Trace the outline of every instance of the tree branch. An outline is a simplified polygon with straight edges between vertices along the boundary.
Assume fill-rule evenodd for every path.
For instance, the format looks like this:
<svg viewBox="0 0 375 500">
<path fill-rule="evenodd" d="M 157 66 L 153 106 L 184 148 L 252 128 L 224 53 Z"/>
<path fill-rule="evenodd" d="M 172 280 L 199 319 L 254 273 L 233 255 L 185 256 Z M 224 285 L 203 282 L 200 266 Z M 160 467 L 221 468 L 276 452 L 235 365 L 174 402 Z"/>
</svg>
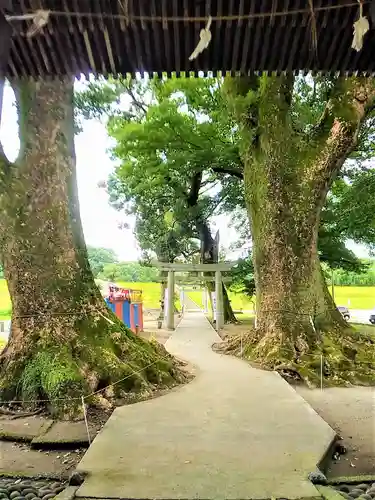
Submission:
<svg viewBox="0 0 375 500">
<path fill-rule="evenodd" d="M 323 132 L 328 130 L 329 131 L 332 125 L 333 121 L 333 117 L 330 111 L 329 103 L 328 102 L 323 112 L 318 121 L 313 128 L 312 132 L 310 135 L 310 139 L 313 140 L 317 140 L 322 133 Z"/>
<path fill-rule="evenodd" d="M 186 260 L 187 260 L 191 257 L 201 252 L 200 251 L 199 249 L 195 249 L 189 252 L 185 252 L 183 249 L 181 252 L 181 253 Z"/>
<path fill-rule="evenodd" d="M 321 130 L 326 129 L 324 134 L 314 138 L 317 154 L 310 163 L 306 165 L 305 179 L 310 187 L 312 196 L 323 204 L 326 195 L 334 179 L 351 152 L 355 149 L 362 124 L 375 103 L 375 84 L 371 78 L 352 78 L 350 79 L 338 79 L 335 89 L 318 124 Z"/>
<path fill-rule="evenodd" d="M 244 177 L 242 172 L 238 170 L 229 168 L 230 167 L 211 167 L 211 170 L 216 173 L 219 173 L 228 174 L 240 179 L 243 180 Z"/>
<path fill-rule="evenodd" d="M 131 82 L 130 85 L 126 87 L 126 91 L 131 98 L 132 100 L 133 105 L 135 106 L 146 115 L 148 110 L 148 108 L 141 102 L 137 99 L 131 87 Z"/>
<path fill-rule="evenodd" d="M 192 207 L 196 205 L 198 200 L 199 195 L 199 191 L 201 187 L 202 177 L 202 172 L 199 172 L 194 174 L 193 178 L 191 180 L 191 184 L 187 200 L 188 207 Z"/>
</svg>

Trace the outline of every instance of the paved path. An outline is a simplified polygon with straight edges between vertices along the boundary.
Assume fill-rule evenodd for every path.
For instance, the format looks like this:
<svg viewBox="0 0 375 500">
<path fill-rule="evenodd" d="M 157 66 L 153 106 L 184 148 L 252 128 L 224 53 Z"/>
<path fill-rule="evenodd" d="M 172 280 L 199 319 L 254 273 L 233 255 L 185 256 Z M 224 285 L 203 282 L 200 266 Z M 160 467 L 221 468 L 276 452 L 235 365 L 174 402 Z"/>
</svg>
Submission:
<svg viewBox="0 0 375 500">
<path fill-rule="evenodd" d="M 216 354 L 211 350 L 211 344 L 220 340 L 201 312 L 187 314 L 165 346 L 170 352 L 195 364 L 200 369 L 194 381 L 162 397 L 117 409 L 99 434 L 79 465 L 78 470 L 88 472 L 89 476 L 77 492 L 79 497 L 147 499 L 262 499 L 274 497 L 297 498 L 318 496 L 317 491 L 307 479 L 308 473 L 313 470 L 334 437 L 334 432 L 289 385 L 274 373 L 252 369 L 242 360 Z"/>
<path fill-rule="evenodd" d="M 196 312 L 201 311 L 201 309 L 198 304 L 197 304 L 186 294 L 185 293 L 184 301 L 184 305 L 185 311 L 190 312 Z"/>
</svg>

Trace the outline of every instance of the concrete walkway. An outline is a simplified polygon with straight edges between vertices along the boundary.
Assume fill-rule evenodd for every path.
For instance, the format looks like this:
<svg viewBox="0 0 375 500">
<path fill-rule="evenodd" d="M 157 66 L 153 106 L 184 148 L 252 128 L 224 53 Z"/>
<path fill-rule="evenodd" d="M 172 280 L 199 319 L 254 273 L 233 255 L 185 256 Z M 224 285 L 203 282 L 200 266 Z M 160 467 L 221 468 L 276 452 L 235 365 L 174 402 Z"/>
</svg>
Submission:
<svg viewBox="0 0 375 500">
<path fill-rule="evenodd" d="M 95 440 L 77 469 L 90 474 L 77 493 L 79 497 L 143 499 L 236 499 L 299 498 L 319 496 L 317 490 L 307 479 L 308 472 L 313 471 L 334 438 L 334 432 L 288 384 L 275 373 L 253 369 L 242 360 L 213 353 L 211 344 L 220 340 L 201 312 L 187 313 L 166 345 L 170 352 L 199 366 L 198 376 L 191 383 L 162 397 L 117 409 Z"/>
</svg>

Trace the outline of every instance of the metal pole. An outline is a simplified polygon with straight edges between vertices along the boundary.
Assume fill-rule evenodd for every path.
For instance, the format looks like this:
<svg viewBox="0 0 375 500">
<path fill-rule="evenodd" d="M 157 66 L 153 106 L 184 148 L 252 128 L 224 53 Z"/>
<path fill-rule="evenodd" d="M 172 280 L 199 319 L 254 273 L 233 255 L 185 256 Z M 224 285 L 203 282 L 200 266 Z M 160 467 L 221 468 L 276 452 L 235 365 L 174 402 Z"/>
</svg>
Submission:
<svg viewBox="0 0 375 500">
<path fill-rule="evenodd" d="M 332 267 L 331 274 L 331 278 L 332 294 L 332 298 L 335 303 L 335 299 L 334 282 L 334 271 Z"/>
<path fill-rule="evenodd" d="M 167 319 L 167 329 L 170 330 L 174 330 L 174 294 L 175 290 L 174 279 L 174 271 L 169 269 L 168 274 L 168 296 Z"/>
<path fill-rule="evenodd" d="M 222 284 L 221 271 L 216 271 L 215 274 L 215 281 L 216 303 L 216 328 L 218 332 L 224 325 L 223 300 L 222 302 L 222 298 L 223 297 L 222 290 Z"/>
</svg>

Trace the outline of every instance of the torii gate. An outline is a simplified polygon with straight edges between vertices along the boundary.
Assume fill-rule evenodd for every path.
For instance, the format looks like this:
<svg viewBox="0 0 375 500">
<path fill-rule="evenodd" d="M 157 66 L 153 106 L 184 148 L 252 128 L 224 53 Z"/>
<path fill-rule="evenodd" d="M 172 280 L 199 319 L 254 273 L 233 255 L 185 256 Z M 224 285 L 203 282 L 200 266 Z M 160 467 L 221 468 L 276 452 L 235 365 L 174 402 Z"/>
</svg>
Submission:
<svg viewBox="0 0 375 500">
<path fill-rule="evenodd" d="M 167 281 L 168 293 L 167 320 L 167 328 L 170 330 L 174 330 L 174 302 L 175 280 L 175 272 L 215 272 L 215 284 L 216 306 L 216 328 L 218 332 L 224 325 L 223 295 L 222 292 L 222 271 L 228 271 L 236 264 L 234 263 L 195 264 L 155 262 L 155 266 L 164 271 L 168 271 L 168 283 Z M 202 281 L 206 280 L 202 277 Z"/>
</svg>

